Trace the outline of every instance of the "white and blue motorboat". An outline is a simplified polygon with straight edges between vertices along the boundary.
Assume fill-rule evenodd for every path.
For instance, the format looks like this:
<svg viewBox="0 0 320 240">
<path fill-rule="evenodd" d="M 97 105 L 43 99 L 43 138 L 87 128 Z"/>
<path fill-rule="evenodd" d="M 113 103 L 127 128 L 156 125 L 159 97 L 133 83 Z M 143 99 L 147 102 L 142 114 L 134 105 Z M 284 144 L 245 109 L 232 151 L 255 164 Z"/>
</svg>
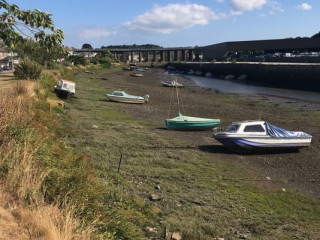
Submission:
<svg viewBox="0 0 320 240">
<path fill-rule="evenodd" d="M 162 86 L 167 87 L 182 87 L 184 86 L 176 81 L 172 80 L 167 80 L 169 81 L 161 81 Z"/>
<path fill-rule="evenodd" d="M 311 142 L 312 136 L 304 132 L 298 131 L 291 131 L 279 128 L 265 121 L 245 121 L 241 122 L 234 122 L 228 126 L 225 132 L 216 132 L 212 137 L 221 143 L 227 148 L 231 150 L 238 151 L 282 150 L 291 149 L 296 149 L 309 146 Z"/>
<path fill-rule="evenodd" d="M 125 93 L 127 92 L 121 91 L 114 91 L 110 94 L 106 94 L 106 97 L 110 100 L 115 102 L 130 103 L 140 104 L 147 103 L 149 98 L 149 95 L 141 96 L 132 95 Z"/>
</svg>

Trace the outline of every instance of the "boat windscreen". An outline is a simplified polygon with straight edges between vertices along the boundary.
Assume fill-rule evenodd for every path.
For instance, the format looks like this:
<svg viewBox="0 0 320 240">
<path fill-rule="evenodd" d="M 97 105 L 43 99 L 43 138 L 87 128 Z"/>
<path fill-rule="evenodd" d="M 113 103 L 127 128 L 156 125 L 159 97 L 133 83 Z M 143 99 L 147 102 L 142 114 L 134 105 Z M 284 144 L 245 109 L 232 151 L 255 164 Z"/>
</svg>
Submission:
<svg viewBox="0 0 320 240">
<path fill-rule="evenodd" d="M 226 130 L 226 132 L 230 132 L 233 133 L 237 132 L 240 126 L 239 124 L 232 124 L 228 126 Z"/>
</svg>

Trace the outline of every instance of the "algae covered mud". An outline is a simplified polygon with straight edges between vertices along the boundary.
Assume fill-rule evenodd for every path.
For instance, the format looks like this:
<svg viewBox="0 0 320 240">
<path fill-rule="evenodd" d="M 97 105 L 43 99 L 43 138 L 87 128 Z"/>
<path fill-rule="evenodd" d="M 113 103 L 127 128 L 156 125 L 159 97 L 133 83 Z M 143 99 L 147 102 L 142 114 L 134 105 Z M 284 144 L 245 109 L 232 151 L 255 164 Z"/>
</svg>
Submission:
<svg viewBox="0 0 320 240">
<path fill-rule="evenodd" d="M 312 134 L 314 140 L 309 148 L 298 152 L 274 154 L 239 155 L 228 151 L 212 138 L 213 131 L 194 132 L 190 131 L 171 131 L 166 129 L 164 120 L 176 116 L 179 110 L 178 106 L 172 97 L 172 89 L 163 87 L 161 81 L 172 80 L 173 76 L 165 75 L 163 69 L 150 69 L 140 78 L 131 77 L 130 73 L 119 69 L 112 72 L 96 71 L 94 75 L 79 74 L 75 79 L 78 88 L 76 96 L 69 103 L 69 110 L 67 114 L 73 134 L 65 138 L 75 148 L 91 156 L 92 161 L 100 168 L 105 170 L 100 177 L 113 178 L 117 184 L 116 189 L 139 198 L 160 214 L 152 219 L 158 224 L 151 226 L 132 215 L 132 221 L 141 226 L 146 236 L 162 237 L 165 226 L 170 232 L 178 231 L 184 239 L 213 239 L 221 237 L 228 239 L 237 239 L 246 237 L 252 239 L 318 239 L 320 224 L 320 183 L 319 179 L 320 171 L 319 157 L 320 153 L 320 111 L 308 108 L 303 105 L 288 106 L 282 102 L 268 102 L 269 96 L 250 97 L 216 92 L 197 86 L 191 81 L 183 76 L 174 76 L 186 87 L 179 90 L 182 106 L 180 110 L 182 114 L 210 118 L 219 118 L 221 122 L 220 127 L 226 127 L 230 122 L 251 119 L 263 119 L 286 129 L 301 130 Z M 132 105 L 107 101 L 104 96 L 116 90 L 122 90 L 135 95 L 149 94 L 148 104 Z M 114 204 L 122 211 L 121 206 L 126 204 L 120 199 L 114 199 Z"/>
</svg>

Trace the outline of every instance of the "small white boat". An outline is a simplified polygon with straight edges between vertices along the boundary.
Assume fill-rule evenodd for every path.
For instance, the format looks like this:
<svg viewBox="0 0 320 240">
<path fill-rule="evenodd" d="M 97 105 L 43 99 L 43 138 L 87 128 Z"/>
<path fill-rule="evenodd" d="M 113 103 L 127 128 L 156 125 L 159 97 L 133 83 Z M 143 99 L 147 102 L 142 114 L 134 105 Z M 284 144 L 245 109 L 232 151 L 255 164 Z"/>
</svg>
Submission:
<svg viewBox="0 0 320 240">
<path fill-rule="evenodd" d="M 195 72 L 195 75 L 200 76 L 202 75 L 202 72 L 198 70 Z"/>
<path fill-rule="evenodd" d="M 194 75 L 194 73 L 193 69 L 191 69 L 186 73 L 189 75 Z"/>
<path fill-rule="evenodd" d="M 231 80 L 235 79 L 235 76 L 230 74 L 228 75 L 226 75 L 224 79 L 227 80 Z"/>
<path fill-rule="evenodd" d="M 149 98 L 149 95 L 142 96 L 138 96 L 127 94 L 126 92 L 122 91 L 115 91 L 110 94 L 106 94 L 106 97 L 110 100 L 115 102 L 130 103 L 140 104 L 147 103 Z"/>
<path fill-rule="evenodd" d="M 176 81 L 170 80 L 167 81 L 161 81 L 162 86 L 167 87 L 182 87 L 184 86 Z"/>
<path fill-rule="evenodd" d="M 221 143 L 227 148 L 231 150 L 238 151 L 247 151 L 276 150 L 295 149 L 309 146 L 311 142 L 312 136 L 304 132 L 298 131 L 290 131 L 276 127 L 265 121 L 245 121 L 241 122 L 234 122 L 228 126 L 225 132 L 219 132 L 214 134 L 212 137 Z"/>
<path fill-rule="evenodd" d="M 211 72 L 207 72 L 205 75 L 205 77 L 209 77 L 210 78 L 212 76 Z"/>
<path fill-rule="evenodd" d="M 247 75 L 243 74 L 241 75 L 236 79 L 241 80 L 246 80 L 247 79 Z"/>
<path fill-rule="evenodd" d="M 75 94 L 75 83 L 71 81 L 62 79 L 60 79 L 57 84 L 54 88 L 55 93 L 59 96 L 57 97 L 68 99 L 73 95 Z"/>
<path fill-rule="evenodd" d="M 132 77 L 141 77 L 144 75 L 141 73 L 134 73 L 130 74 Z"/>
</svg>

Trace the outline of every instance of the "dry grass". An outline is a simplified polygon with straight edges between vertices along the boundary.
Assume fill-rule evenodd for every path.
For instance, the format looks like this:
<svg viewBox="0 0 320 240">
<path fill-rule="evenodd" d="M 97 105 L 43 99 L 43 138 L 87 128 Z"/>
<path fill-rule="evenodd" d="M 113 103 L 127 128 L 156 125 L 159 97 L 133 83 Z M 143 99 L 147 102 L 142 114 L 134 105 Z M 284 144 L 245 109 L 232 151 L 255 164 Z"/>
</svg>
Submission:
<svg viewBox="0 0 320 240">
<path fill-rule="evenodd" d="M 33 138 L 32 131 L 24 137 L 23 143 L 16 143 L 15 141 L 11 141 L 7 146 L 8 149 L 2 157 L 0 161 L 0 165 L 6 165 L 8 169 L 6 183 L 6 187 L 8 191 L 17 196 L 18 199 L 23 199 L 29 204 L 37 202 L 42 199 L 42 186 L 45 179 L 51 170 L 46 168 L 42 167 L 40 162 L 36 158 L 38 149 L 41 145 L 41 141 L 35 142 Z"/>
<path fill-rule="evenodd" d="M 34 93 L 33 89 L 35 84 L 28 82 L 18 82 L 17 84 L 1 95 L 0 100 L 0 141 L 3 141 L 6 136 L 7 135 L 3 132 L 8 129 L 8 126 L 14 124 L 22 128 L 26 126 L 30 122 L 32 118 L 32 114 L 29 110 L 29 104 L 32 97 Z"/>
<path fill-rule="evenodd" d="M 66 240 L 83 240 L 90 239 L 91 232 L 89 229 L 80 231 L 77 233 L 78 229 L 83 229 L 80 222 L 76 220 L 73 216 L 74 212 L 72 207 L 66 207 L 61 210 L 57 206 L 51 205 L 49 206 L 39 207 L 33 210 L 24 209 L 20 209 L 17 211 L 15 211 L 15 216 L 19 221 L 23 228 L 27 229 L 31 239 Z"/>
<path fill-rule="evenodd" d="M 15 239 L 24 240 L 30 239 L 39 240 L 86 240 L 90 239 L 91 229 L 83 227 L 83 224 L 75 219 L 73 208 L 69 206 L 64 207 L 62 210 L 54 205 L 39 206 L 32 208 L 26 208 L 19 204 L 9 195 L 0 188 L 0 212 L 1 216 L 0 221 L 0 240 L 17 240 Z"/>
<path fill-rule="evenodd" d="M 19 82 L 8 91 L 0 96 L 0 168 L 2 180 L 1 179 L 0 200 L 0 240 L 5 239 L 37 239 L 56 240 L 84 240 L 89 239 L 92 232 L 90 228 L 86 227 L 74 217 L 74 211 L 72 206 L 59 207 L 55 205 L 51 205 L 45 204 L 43 198 L 44 188 L 43 184 L 46 176 L 53 170 L 43 166 L 42 160 L 38 153 L 44 141 L 37 139 L 35 130 L 31 127 L 34 115 L 30 107 L 34 93 L 34 89 L 39 87 L 36 83 L 28 81 Z"/>
</svg>

